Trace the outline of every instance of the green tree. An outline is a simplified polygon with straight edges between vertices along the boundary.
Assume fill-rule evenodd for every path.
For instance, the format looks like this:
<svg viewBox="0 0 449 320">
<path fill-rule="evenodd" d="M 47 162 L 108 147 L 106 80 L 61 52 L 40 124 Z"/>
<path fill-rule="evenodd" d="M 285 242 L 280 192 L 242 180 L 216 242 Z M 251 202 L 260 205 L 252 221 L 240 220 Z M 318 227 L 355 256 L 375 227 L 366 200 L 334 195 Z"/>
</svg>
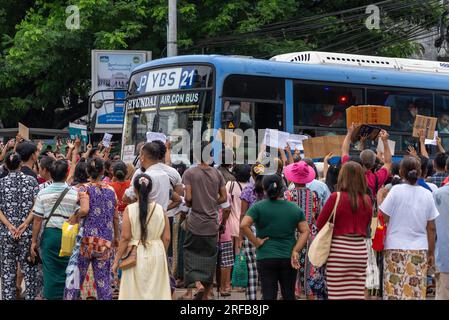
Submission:
<svg viewBox="0 0 449 320">
<path fill-rule="evenodd" d="M 18 119 L 30 126 L 41 127 L 62 128 L 69 122 L 87 113 L 87 104 L 90 87 L 90 50 L 95 49 L 123 49 L 152 50 L 154 59 L 165 56 L 166 49 L 167 0 L 86 0 L 20 1 L 0 0 L 0 50 L 0 117 L 7 126 L 15 126 Z M 180 54 L 215 53 L 249 55 L 261 58 L 267 58 L 280 53 L 305 50 L 318 50 L 394 56 L 406 56 L 421 50 L 414 40 L 429 33 L 429 29 L 435 26 L 443 9 L 437 0 L 382 1 L 379 5 L 381 12 L 381 30 L 370 30 L 364 25 L 368 15 L 364 11 L 371 1 L 361 0 L 224 0 L 179 0 L 178 5 L 178 41 Z M 80 10 L 80 28 L 73 30 L 66 28 L 66 8 L 70 5 L 77 5 Z"/>
</svg>

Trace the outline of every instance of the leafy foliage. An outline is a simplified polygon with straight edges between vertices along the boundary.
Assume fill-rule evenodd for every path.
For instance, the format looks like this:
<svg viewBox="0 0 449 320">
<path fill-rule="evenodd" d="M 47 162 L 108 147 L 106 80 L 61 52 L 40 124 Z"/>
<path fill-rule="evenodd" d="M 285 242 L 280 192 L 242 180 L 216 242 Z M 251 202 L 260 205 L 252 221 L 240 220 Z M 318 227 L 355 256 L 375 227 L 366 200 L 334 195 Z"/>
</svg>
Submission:
<svg viewBox="0 0 449 320">
<path fill-rule="evenodd" d="M 68 122 L 86 114 L 90 83 L 90 50 L 95 49 L 124 49 L 151 50 L 155 58 L 164 56 L 166 51 L 167 0 L 83 0 L 23 1 L 0 0 L 0 117 L 7 126 L 15 126 L 18 119 L 30 126 L 41 127 L 65 127 Z M 407 56 L 421 49 L 413 40 L 437 25 L 438 19 L 443 10 L 438 1 L 383 1 L 381 5 L 381 30 L 368 30 L 365 25 L 368 14 L 364 11 L 371 1 L 357 0 L 335 0 L 331 1 L 309 0 L 178 0 L 178 45 L 181 54 L 196 53 L 216 53 L 250 55 L 263 58 L 286 52 L 305 50 L 322 50 L 393 56 Z M 66 28 L 66 21 L 69 15 L 65 9 L 70 5 L 77 5 L 80 10 L 80 29 L 73 30 Z"/>
</svg>

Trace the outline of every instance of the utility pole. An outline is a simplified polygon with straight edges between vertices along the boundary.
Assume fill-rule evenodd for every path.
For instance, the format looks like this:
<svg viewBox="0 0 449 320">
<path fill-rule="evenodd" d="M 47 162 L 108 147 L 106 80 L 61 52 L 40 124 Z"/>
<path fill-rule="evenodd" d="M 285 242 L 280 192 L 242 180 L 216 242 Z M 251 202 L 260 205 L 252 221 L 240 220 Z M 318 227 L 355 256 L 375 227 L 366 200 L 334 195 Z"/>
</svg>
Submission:
<svg viewBox="0 0 449 320">
<path fill-rule="evenodd" d="M 167 40 L 167 57 L 176 56 L 177 54 L 177 1 L 175 0 L 168 0 L 168 17 Z"/>
</svg>

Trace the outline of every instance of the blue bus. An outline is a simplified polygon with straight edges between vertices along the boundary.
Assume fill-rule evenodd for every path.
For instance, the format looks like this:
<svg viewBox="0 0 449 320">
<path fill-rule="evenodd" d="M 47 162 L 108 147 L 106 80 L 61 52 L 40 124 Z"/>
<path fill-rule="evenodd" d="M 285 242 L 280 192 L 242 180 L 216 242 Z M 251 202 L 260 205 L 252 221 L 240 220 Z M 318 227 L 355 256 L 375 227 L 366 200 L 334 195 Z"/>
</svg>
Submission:
<svg viewBox="0 0 449 320">
<path fill-rule="evenodd" d="M 318 52 L 302 52 L 278 56 L 265 60 L 243 57 L 212 55 L 190 55 L 159 59 L 141 65 L 134 70 L 129 81 L 123 132 L 122 150 L 134 150 L 138 143 L 145 140 L 145 134 L 149 131 L 163 132 L 168 135 L 176 128 L 191 130 L 193 121 L 202 121 L 202 130 L 223 128 L 260 129 L 272 128 L 297 134 L 306 134 L 310 136 L 338 135 L 346 133 L 345 109 L 354 105 L 383 105 L 391 107 L 392 126 L 387 128 L 392 140 L 396 140 L 396 155 L 405 154 L 408 145 L 416 145 L 417 139 L 412 137 L 413 120 L 417 114 L 438 117 L 437 130 L 444 146 L 449 150 L 449 64 L 441 62 Z"/>
</svg>

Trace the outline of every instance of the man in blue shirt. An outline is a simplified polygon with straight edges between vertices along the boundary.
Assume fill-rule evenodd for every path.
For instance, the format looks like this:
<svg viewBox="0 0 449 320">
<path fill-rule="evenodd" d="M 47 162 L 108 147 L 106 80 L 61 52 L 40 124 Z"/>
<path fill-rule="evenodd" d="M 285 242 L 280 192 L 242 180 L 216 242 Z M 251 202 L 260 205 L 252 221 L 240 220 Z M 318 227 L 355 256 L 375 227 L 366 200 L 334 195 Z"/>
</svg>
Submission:
<svg viewBox="0 0 449 320">
<path fill-rule="evenodd" d="M 436 300 L 449 300 L 449 220 L 449 185 L 442 187 L 434 192 L 434 197 L 436 206 L 440 214 L 435 220 L 437 235 L 436 248 L 435 252 L 437 272 L 436 273 Z"/>
</svg>

